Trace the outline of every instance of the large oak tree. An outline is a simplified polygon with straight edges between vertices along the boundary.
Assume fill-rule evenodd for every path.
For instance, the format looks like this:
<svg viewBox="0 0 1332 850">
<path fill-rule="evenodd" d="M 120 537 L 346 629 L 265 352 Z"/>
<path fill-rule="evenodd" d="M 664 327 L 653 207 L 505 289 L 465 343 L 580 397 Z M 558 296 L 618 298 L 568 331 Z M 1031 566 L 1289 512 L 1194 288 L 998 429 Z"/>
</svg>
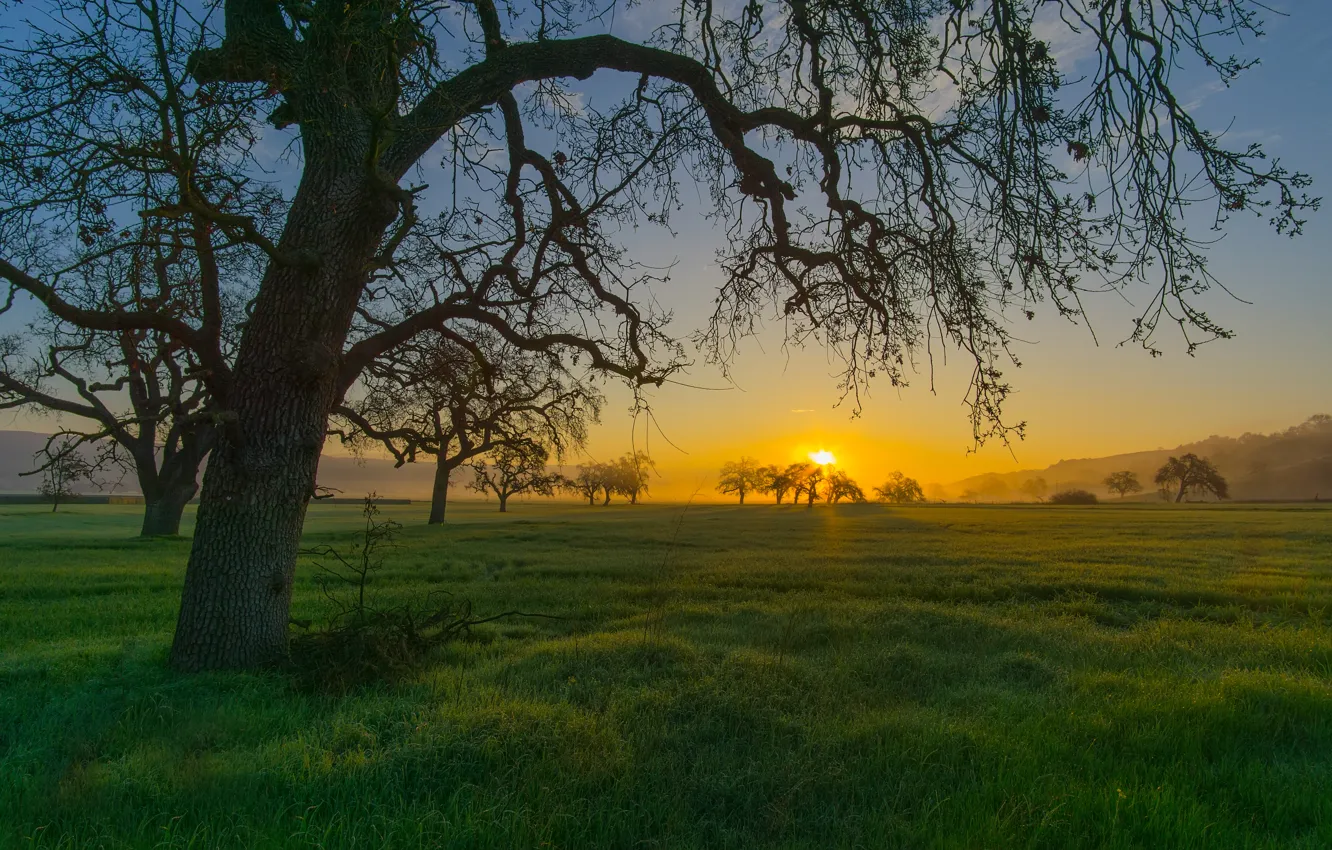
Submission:
<svg viewBox="0 0 1332 850">
<path fill-rule="evenodd" d="M 1249 64 L 1225 52 L 1259 27 L 1253 0 L 794 0 L 635 6 L 657 26 L 638 39 L 613 35 L 614 7 L 543 3 L 497 6 L 490 0 L 227 0 L 216 10 L 164 0 L 55 0 L 54 28 L 11 50 L 4 78 L 0 276 L 55 316 L 91 330 L 138 328 L 167 334 L 195 352 L 227 421 L 206 473 L 171 661 L 182 670 L 255 665 L 284 653 L 297 545 L 329 417 L 369 361 L 415 335 L 459 321 L 483 324 L 524 350 L 555 350 L 638 383 L 658 383 L 682 362 L 650 293 L 661 275 L 635 265 L 621 238 L 633 224 L 666 224 L 690 182 L 726 237 L 714 317 L 697 340 L 722 364 L 761 320 L 774 315 L 792 340 L 821 342 L 844 359 L 843 389 L 855 396 L 870 375 L 905 383 L 917 358 L 952 343 L 975 362 L 970 407 L 978 437 L 1004 435 L 1008 320 L 1044 302 L 1077 317 L 1084 288 L 1146 286 L 1146 309 L 1128 336 L 1150 346 L 1158 321 L 1185 328 L 1189 343 L 1223 334 L 1196 299 L 1212 283 L 1201 245 L 1186 230 L 1187 209 L 1206 197 L 1220 223 L 1239 211 L 1260 211 L 1281 231 L 1298 232 L 1307 183 L 1252 147 L 1234 150 L 1196 121 L 1172 83 L 1177 66 L 1191 62 L 1228 82 Z M 106 310 L 68 290 L 66 270 L 96 252 L 116 251 L 123 218 L 189 220 L 263 253 L 266 267 L 233 358 L 219 355 L 214 310 L 189 318 L 149 307 Z M 123 120 L 123 101 L 165 102 L 198 94 L 207 102 L 257 96 L 265 108 L 222 129 L 242 175 L 280 167 L 283 128 L 299 173 L 279 222 L 239 209 L 219 182 L 197 179 L 195 153 Z M 1093 55 L 1080 67 L 1063 66 L 1045 33 L 1063 33 Z M 128 184 L 146 180 L 122 161 L 136 157 L 171 197 L 146 197 Z M 116 220 L 83 245 L 78 227 Z M 155 74 L 177 82 L 145 92 L 141 78 Z"/>
</svg>

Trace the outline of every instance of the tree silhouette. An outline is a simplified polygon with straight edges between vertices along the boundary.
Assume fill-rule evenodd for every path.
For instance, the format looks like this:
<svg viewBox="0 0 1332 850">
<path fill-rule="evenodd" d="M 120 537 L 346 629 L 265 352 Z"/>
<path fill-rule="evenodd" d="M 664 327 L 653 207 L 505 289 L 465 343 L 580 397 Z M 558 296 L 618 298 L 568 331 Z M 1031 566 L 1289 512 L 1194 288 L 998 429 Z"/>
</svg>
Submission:
<svg viewBox="0 0 1332 850">
<path fill-rule="evenodd" d="M 855 398 L 870 374 L 901 385 L 921 352 L 946 341 L 975 363 L 968 404 L 978 440 L 1022 430 L 1002 419 L 1010 336 L 1005 317 L 1048 298 L 1062 315 L 1080 315 L 1079 287 L 1148 285 L 1151 307 L 1137 320 L 1131 338 L 1151 348 L 1158 322 L 1185 330 L 1187 346 L 1227 333 L 1195 301 L 1213 283 L 1202 242 L 1187 233 L 1179 209 L 1214 199 L 1217 224 L 1240 212 L 1264 214 L 1281 232 L 1299 232 L 1309 179 L 1198 124 L 1170 71 L 1192 57 L 1227 84 L 1252 64 L 1229 56 L 1228 45 L 1260 31 L 1254 0 L 1162 0 L 1152 3 L 1062 3 L 1056 16 L 1039 0 L 958 0 L 948 3 L 762 0 L 730 6 L 682 3 L 659 15 L 643 43 L 602 31 L 616 6 L 419 2 L 415 0 L 223 0 L 216 16 L 172 0 L 49 0 L 18 26 L 0 63 L 0 276 L 42 310 L 85 330 L 157 330 L 193 352 L 214 406 L 231 417 L 208 461 L 171 659 L 179 670 L 255 666 L 286 652 L 293 568 L 328 420 L 369 362 L 423 331 L 482 323 L 526 351 L 559 350 L 638 385 L 659 383 L 685 363 L 653 295 L 663 275 L 635 263 L 622 240 L 640 224 L 668 228 L 687 187 L 725 236 L 714 315 L 698 337 L 707 357 L 725 366 L 762 316 L 780 311 L 791 342 L 824 342 L 844 363 L 840 386 Z M 111 307 L 78 281 L 77 269 L 138 244 L 136 222 L 215 231 L 237 251 L 253 251 L 265 264 L 233 356 L 219 345 L 216 283 L 199 278 L 200 312 L 188 316 L 150 304 Z M 280 169 L 285 140 L 299 149 L 292 197 L 269 207 L 249 201 Z M 1097 56 L 1074 71 L 1046 39 L 1072 29 Z M 212 134 L 162 132 L 176 103 L 186 118 L 226 113 Z M 443 157 L 431 197 L 409 175 Z M 586 106 L 593 75 L 605 105 Z M 928 103 L 948 79 L 947 105 Z"/>
<path fill-rule="evenodd" d="M 1189 492 L 1200 495 L 1211 493 L 1218 499 L 1229 499 L 1228 484 L 1210 460 L 1200 457 L 1193 453 L 1188 453 L 1177 458 L 1172 456 L 1156 473 L 1154 481 L 1167 492 L 1176 491 L 1174 501 L 1179 504 Z"/>
<path fill-rule="evenodd" d="M 883 486 L 874 488 L 877 498 L 881 501 L 898 504 L 925 502 L 925 496 L 919 483 L 914 479 L 908 477 L 899 471 L 894 471 Z"/>
<path fill-rule="evenodd" d="M 1131 493 L 1137 493 L 1143 489 L 1135 472 L 1127 471 L 1112 472 L 1103 482 L 1109 491 L 1117 493 L 1121 499 Z"/>
<path fill-rule="evenodd" d="M 480 493 L 495 493 L 499 503 L 499 513 L 507 512 L 507 500 L 516 494 L 529 492 L 551 497 L 562 480 L 561 476 L 550 472 L 546 465 L 550 455 L 544 447 L 534 443 L 515 443 L 502 445 L 488 454 L 489 463 L 486 459 L 474 461 L 470 464 L 474 474 L 474 481 L 468 486 Z"/>
<path fill-rule="evenodd" d="M 649 475 L 655 471 L 655 463 L 645 452 L 636 450 L 616 460 L 611 471 L 611 489 L 629 499 L 630 504 L 636 504 L 640 496 L 649 492 Z M 609 503 L 609 491 L 605 502 Z"/>
<path fill-rule="evenodd" d="M 566 490 L 587 499 L 589 506 L 595 505 L 598 495 L 604 490 L 606 494 L 606 503 L 609 502 L 610 495 L 608 467 L 604 464 L 596 463 L 580 464 L 577 476 L 570 479 L 565 479 L 561 486 Z"/>
<path fill-rule="evenodd" d="M 39 463 L 39 468 L 30 474 L 40 475 L 39 494 L 52 503 L 52 513 L 56 512 L 60 503 L 74 499 L 79 495 L 74 488 L 79 481 L 90 480 L 95 470 L 95 465 L 82 456 L 78 451 L 83 442 L 77 435 L 56 434 L 49 440 L 43 450 L 37 453 L 35 458 Z"/>
<path fill-rule="evenodd" d="M 799 476 L 795 481 L 793 488 L 795 503 L 799 503 L 802 496 L 806 499 L 806 504 L 811 506 L 820 498 L 819 487 L 826 476 L 825 470 L 822 466 L 814 464 L 805 464 L 800 466 Z"/>
<path fill-rule="evenodd" d="M 785 495 L 789 492 L 793 493 L 793 502 L 798 502 L 800 494 L 799 485 L 810 469 L 810 464 L 801 462 L 788 465 L 785 469 L 779 470 L 776 466 L 768 467 L 771 473 L 765 492 L 773 492 L 777 504 L 781 504 Z"/>
<path fill-rule="evenodd" d="M 472 329 L 470 333 L 423 333 L 382 355 L 366 368 L 359 395 L 336 408 L 332 432 L 357 447 L 371 441 L 382 445 L 395 457 L 397 467 L 416 460 L 418 454 L 433 455 L 436 460 L 429 524 L 444 522 L 450 476 L 455 469 L 494 449 L 536 442 L 551 449 L 559 456 L 584 444 L 588 423 L 598 421 L 601 396 L 569 373 L 558 359 L 547 353 L 525 353 L 485 329 Z"/>
<path fill-rule="evenodd" d="M 855 502 L 866 502 L 865 494 L 855 481 L 850 478 L 848 474 L 839 469 L 831 472 L 827 477 L 828 486 L 825 497 L 830 503 L 835 504 L 844 499 Z"/>
<path fill-rule="evenodd" d="M 1036 501 L 1041 501 L 1049 491 L 1049 485 L 1043 477 L 1036 477 L 1025 480 L 1020 487 L 1021 492 Z"/>
<path fill-rule="evenodd" d="M 739 502 L 743 506 L 747 494 L 754 492 L 763 492 L 770 487 L 772 468 L 759 466 L 758 461 L 751 457 L 745 456 L 736 461 L 727 462 L 722 466 L 717 491 L 724 494 L 738 494 Z"/>
</svg>

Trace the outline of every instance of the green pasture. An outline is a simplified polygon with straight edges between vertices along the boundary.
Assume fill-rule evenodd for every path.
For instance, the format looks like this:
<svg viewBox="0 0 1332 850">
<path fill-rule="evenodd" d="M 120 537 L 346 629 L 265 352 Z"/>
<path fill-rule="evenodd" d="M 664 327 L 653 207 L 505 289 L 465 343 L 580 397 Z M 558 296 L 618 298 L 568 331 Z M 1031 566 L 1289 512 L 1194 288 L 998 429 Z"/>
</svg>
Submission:
<svg viewBox="0 0 1332 850">
<path fill-rule="evenodd" d="M 0 847 L 891 848 L 1332 848 L 1332 511 L 1314 506 L 881 507 L 583 506 L 518 503 L 504 516 L 489 505 L 457 503 L 445 528 L 426 528 L 424 504 L 383 508 L 406 526 L 370 589 L 381 606 L 448 591 L 483 615 L 514 609 L 564 618 L 501 620 L 444 649 L 416 678 L 335 697 L 307 691 L 279 672 L 181 677 L 164 668 L 189 540 L 138 541 L 135 506 L 0 506 Z M 345 545 L 361 519 L 355 506 L 313 506 L 307 541 Z M 308 564 L 299 574 L 294 617 L 321 618 L 327 607 Z"/>
</svg>

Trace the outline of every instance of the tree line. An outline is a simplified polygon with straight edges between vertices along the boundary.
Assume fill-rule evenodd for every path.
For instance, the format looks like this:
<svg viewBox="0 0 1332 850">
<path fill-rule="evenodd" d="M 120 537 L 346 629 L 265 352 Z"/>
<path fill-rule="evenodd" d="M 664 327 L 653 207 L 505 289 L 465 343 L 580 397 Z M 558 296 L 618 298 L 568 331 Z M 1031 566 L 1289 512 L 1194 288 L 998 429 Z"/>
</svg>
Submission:
<svg viewBox="0 0 1332 850">
<path fill-rule="evenodd" d="M 723 494 L 737 496 L 742 506 L 751 494 L 771 494 L 780 505 L 789 493 L 793 504 L 805 503 L 810 506 L 821 499 L 833 504 L 843 501 L 864 502 L 868 500 L 862 488 L 842 470 L 810 462 L 796 462 L 784 467 L 762 464 L 754 458 L 746 456 L 734 461 L 728 461 L 722 466 L 716 490 Z M 891 503 L 925 502 L 925 496 L 919 483 L 899 472 L 893 473 L 881 487 L 872 488 L 878 500 Z"/>
</svg>

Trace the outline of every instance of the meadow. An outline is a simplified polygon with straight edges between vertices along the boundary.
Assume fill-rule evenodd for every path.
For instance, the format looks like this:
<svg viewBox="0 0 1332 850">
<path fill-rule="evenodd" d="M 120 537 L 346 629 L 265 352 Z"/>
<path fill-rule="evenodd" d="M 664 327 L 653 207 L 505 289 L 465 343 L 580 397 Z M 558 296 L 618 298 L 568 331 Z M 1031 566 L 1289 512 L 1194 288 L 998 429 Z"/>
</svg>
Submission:
<svg viewBox="0 0 1332 850">
<path fill-rule="evenodd" d="M 415 677 L 338 695 L 308 691 L 280 672 L 178 676 L 164 667 L 189 540 L 139 541 L 134 506 L 0 506 L 0 847 L 883 848 L 1311 848 L 1332 846 L 1332 511 L 1316 506 L 817 506 L 583 506 L 519 503 L 503 516 L 492 505 L 456 503 L 445 528 L 424 526 L 426 505 L 383 507 L 405 526 L 370 589 L 378 604 L 402 603 L 446 590 L 484 614 L 516 609 L 562 617 L 500 619 L 443 648 Z M 360 521 L 356 506 L 314 505 L 306 540 L 345 546 Z M 300 570 L 294 616 L 321 619 L 327 606 L 309 566 Z"/>
</svg>

